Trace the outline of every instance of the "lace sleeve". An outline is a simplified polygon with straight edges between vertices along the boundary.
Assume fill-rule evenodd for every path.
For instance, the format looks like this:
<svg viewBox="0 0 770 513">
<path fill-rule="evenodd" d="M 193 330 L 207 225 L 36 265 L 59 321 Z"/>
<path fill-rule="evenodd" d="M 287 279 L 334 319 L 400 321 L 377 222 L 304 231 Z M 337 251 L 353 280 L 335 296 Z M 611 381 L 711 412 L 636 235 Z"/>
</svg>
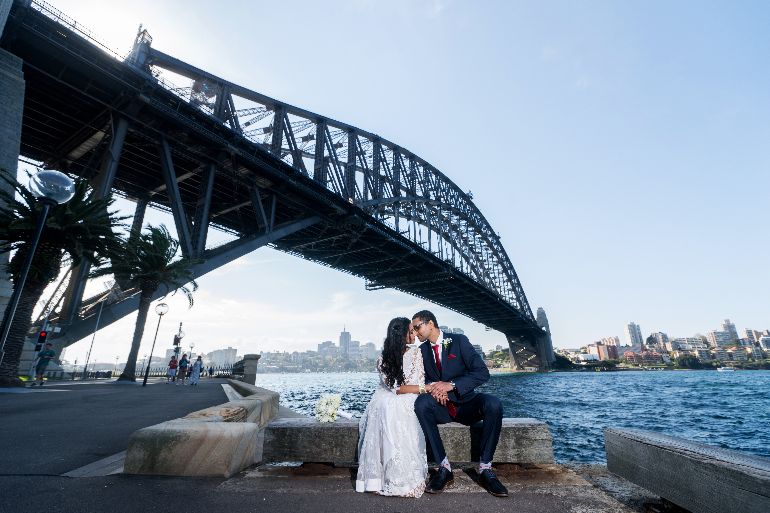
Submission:
<svg viewBox="0 0 770 513">
<path fill-rule="evenodd" d="M 418 370 L 418 385 L 423 386 L 425 385 L 425 370 L 423 361 L 422 356 L 422 351 L 418 350 L 416 352 L 416 360 L 415 364 Z"/>
<path fill-rule="evenodd" d="M 405 384 L 412 385 L 425 385 L 425 380 L 424 369 L 421 351 L 418 349 L 412 349 L 405 355 L 404 362 L 404 366 Z"/>
</svg>

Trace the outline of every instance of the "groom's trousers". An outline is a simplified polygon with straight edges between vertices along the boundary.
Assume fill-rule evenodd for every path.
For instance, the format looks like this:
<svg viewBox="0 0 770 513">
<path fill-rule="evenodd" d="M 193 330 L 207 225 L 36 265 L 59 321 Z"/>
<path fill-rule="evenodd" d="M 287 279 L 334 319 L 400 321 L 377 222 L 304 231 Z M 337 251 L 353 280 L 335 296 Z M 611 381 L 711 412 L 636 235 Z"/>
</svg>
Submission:
<svg viewBox="0 0 770 513">
<path fill-rule="evenodd" d="M 480 443 L 480 462 L 491 463 L 500 435 L 502 423 L 502 407 L 500 399 L 488 394 L 479 393 L 473 399 L 461 404 L 457 404 L 457 413 L 454 419 L 450 417 L 447 407 L 440 405 L 431 394 L 423 394 L 418 396 L 415 402 L 415 412 L 429 446 L 436 462 L 440 464 L 446 456 L 445 450 L 438 429 L 438 425 L 451 422 L 457 422 L 469 426 L 483 419 L 483 424 Z"/>
</svg>

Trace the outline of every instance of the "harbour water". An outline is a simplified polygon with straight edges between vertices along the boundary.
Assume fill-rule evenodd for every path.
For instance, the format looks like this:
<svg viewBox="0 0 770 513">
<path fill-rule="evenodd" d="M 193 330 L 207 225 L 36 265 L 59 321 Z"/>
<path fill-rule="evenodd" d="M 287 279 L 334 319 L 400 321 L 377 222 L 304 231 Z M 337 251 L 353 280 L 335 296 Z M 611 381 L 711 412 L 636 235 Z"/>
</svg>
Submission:
<svg viewBox="0 0 770 513">
<path fill-rule="evenodd" d="M 533 417 L 548 422 L 553 436 L 557 462 L 604 463 L 603 429 L 607 427 L 629 427 L 652 430 L 696 441 L 770 457 L 770 371 L 739 371 L 727 373 L 712 371 L 626 371 L 616 372 L 531 374 L 527 373 L 493 375 L 482 389 L 503 399 L 505 417 Z M 257 385 L 280 392 L 282 405 L 311 416 L 316 402 L 323 393 L 341 393 L 342 408 L 360 416 L 378 383 L 377 373 L 356 373 L 257 374 Z"/>
</svg>

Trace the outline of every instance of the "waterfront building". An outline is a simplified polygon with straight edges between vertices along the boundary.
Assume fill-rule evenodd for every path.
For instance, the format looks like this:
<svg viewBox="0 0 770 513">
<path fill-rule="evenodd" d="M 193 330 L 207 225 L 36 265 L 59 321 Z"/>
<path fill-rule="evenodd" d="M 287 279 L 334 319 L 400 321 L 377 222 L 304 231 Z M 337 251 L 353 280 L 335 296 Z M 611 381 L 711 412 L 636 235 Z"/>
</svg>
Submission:
<svg viewBox="0 0 770 513">
<path fill-rule="evenodd" d="M 352 360 L 360 358 L 360 341 L 351 340 L 348 347 L 347 357 Z"/>
<path fill-rule="evenodd" d="M 711 330 L 706 335 L 709 345 L 713 348 L 725 347 L 733 343 L 732 337 L 730 333 L 723 331 L 715 330 Z"/>
<path fill-rule="evenodd" d="M 738 333 L 735 325 L 729 319 L 725 319 L 722 325 L 722 331 L 726 332 L 731 343 L 736 343 L 739 339 Z"/>
<path fill-rule="evenodd" d="M 210 352 L 204 357 L 207 364 L 215 367 L 228 366 L 233 364 L 238 360 L 237 349 L 230 347 L 223 349 L 218 349 Z"/>
<path fill-rule="evenodd" d="M 711 350 L 713 359 L 717 360 L 721 362 L 728 361 L 730 360 L 730 356 L 726 349 L 720 347 Z"/>
<path fill-rule="evenodd" d="M 481 357 L 483 360 L 484 358 L 484 354 L 482 346 L 478 344 L 472 344 L 472 346 L 475 350 Z"/>
<path fill-rule="evenodd" d="M 633 322 L 630 322 L 626 327 L 626 335 L 629 342 L 632 347 L 638 346 L 642 346 L 644 342 L 641 331 L 640 326 Z"/>
<path fill-rule="evenodd" d="M 697 349 L 696 352 L 698 359 L 702 361 L 709 361 L 713 359 L 710 350 L 706 349 Z"/>
<path fill-rule="evenodd" d="M 748 356 L 743 348 L 736 348 L 732 351 L 728 352 L 731 361 L 748 361 Z"/>
<path fill-rule="evenodd" d="M 753 345 L 748 347 L 744 348 L 748 356 L 752 359 L 757 360 L 761 360 L 762 358 L 762 353 L 761 349 Z"/>
<path fill-rule="evenodd" d="M 601 339 L 601 343 L 608 346 L 612 346 L 619 347 L 620 345 L 620 341 L 618 336 L 613 336 L 609 337 L 605 337 Z"/>
<path fill-rule="evenodd" d="M 760 346 L 763 350 L 770 350 L 770 336 L 764 335 L 760 337 L 758 341 Z"/>
<path fill-rule="evenodd" d="M 370 342 L 360 345 L 360 354 L 361 358 L 371 360 L 376 359 L 379 355 L 376 347 L 374 343 Z"/>
<path fill-rule="evenodd" d="M 756 344 L 757 343 L 759 342 L 759 338 L 763 335 L 760 331 L 747 328 L 745 330 L 745 338 Z"/>
<path fill-rule="evenodd" d="M 347 356 L 349 355 L 351 339 L 351 334 L 347 331 L 344 327 L 339 336 L 339 351 L 342 356 Z"/>
<path fill-rule="evenodd" d="M 600 361 L 609 360 L 615 360 L 619 359 L 618 349 L 617 346 L 611 345 L 606 345 L 602 343 L 597 343 L 596 345 L 598 356 Z"/>
<path fill-rule="evenodd" d="M 663 350 L 666 346 L 666 344 L 669 340 L 668 334 L 661 332 L 655 332 L 650 335 L 655 341 L 655 345 L 659 350 Z"/>
<path fill-rule="evenodd" d="M 324 341 L 318 345 L 318 355 L 322 358 L 334 358 L 338 356 L 340 352 L 338 347 L 331 341 Z"/>
<path fill-rule="evenodd" d="M 597 354 L 577 353 L 574 360 L 578 363 L 584 363 L 590 361 L 598 361 L 599 359 Z"/>
<path fill-rule="evenodd" d="M 698 337 L 682 337 L 673 339 L 667 342 L 665 346 L 668 351 L 680 350 L 687 351 L 694 351 L 700 349 L 707 349 L 708 347 L 706 343 L 704 343 L 702 339 Z"/>
<path fill-rule="evenodd" d="M 662 355 L 655 351 L 642 351 L 638 352 L 630 351 L 626 351 L 623 355 L 623 359 L 629 363 L 637 365 L 654 365 L 663 363 Z"/>
</svg>

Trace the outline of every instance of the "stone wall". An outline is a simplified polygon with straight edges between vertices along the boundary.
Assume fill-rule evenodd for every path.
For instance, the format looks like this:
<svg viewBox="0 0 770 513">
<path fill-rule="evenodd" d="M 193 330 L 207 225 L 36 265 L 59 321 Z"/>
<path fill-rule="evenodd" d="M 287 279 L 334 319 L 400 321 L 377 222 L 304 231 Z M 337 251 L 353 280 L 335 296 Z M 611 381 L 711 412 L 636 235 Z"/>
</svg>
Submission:
<svg viewBox="0 0 770 513">
<path fill-rule="evenodd" d="M 22 60 L 0 48 L 0 168 L 4 169 L 15 176 L 17 167 L 20 147 L 22 118 L 25 86 L 22 70 Z M 0 322 L 4 316 L 5 310 L 12 292 L 12 284 L 5 270 L 8 260 L 8 254 L 0 255 Z M 0 0 L 0 34 L 4 26 L 12 2 L 8 0 Z M 0 187 L 10 190 L 6 184 L 0 182 Z"/>
</svg>

